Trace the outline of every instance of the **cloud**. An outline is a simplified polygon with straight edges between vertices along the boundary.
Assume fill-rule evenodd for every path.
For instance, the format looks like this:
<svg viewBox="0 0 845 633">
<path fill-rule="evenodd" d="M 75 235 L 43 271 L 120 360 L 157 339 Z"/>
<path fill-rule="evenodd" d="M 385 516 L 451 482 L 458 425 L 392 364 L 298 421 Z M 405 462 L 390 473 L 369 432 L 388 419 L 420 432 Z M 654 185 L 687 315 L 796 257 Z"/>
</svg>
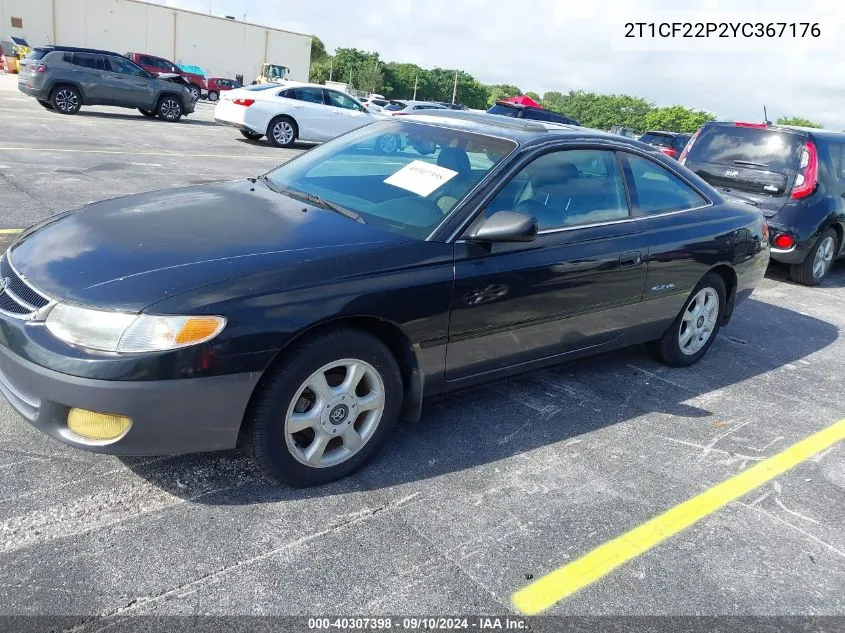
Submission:
<svg viewBox="0 0 845 633">
<path fill-rule="evenodd" d="M 763 105 L 767 105 L 770 119 L 783 115 L 803 116 L 837 130 L 845 129 L 845 111 L 841 110 L 840 86 L 845 85 L 845 64 L 835 48 L 817 52 L 821 39 L 766 41 L 767 52 L 670 52 L 617 50 L 628 19 L 643 21 L 665 18 L 679 4 L 671 0 L 521 0 L 514 2 L 479 0 L 394 0 L 378 3 L 352 3 L 328 0 L 276 3 L 254 0 L 166 0 L 165 4 L 206 12 L 244 16 L 248 21 L 317 34 L 331 51 L 337 46 L 377 50 L 385 61 L 410 61 L 426 67 L 462 68 L 486 83 L 510 83 L 535 92 L 580 90 L 640 95 L 660 105 L 680 104 L 711 111 L 721 118 L 761 121 Z M 715 0 L 688 0 L 683 9 L 717 20 L 724 9 L 747 11 L 754 21 L 770 22 L 784 16 L 818 23 L 826 42 L 837 44 L 839 25 L 845 21 L 845 5 L 838 0 L 808 0 L 798 5 L 792 0 L 730 2 Z"/>
</svg>

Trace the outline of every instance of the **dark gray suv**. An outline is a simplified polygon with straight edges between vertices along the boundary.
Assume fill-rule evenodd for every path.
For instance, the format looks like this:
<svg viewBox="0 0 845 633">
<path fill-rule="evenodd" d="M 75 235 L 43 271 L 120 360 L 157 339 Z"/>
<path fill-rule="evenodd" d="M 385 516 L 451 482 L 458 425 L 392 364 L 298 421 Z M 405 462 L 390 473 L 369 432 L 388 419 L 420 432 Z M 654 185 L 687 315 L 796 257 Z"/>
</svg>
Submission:
<svg viewBox="0 0 845 633">
<path fill-rule="evenodd" d="M 35 97 L 42 106 L 63 114 L 76 114 L 82 105 L 106 105 L 139 109 L 147 117 L 157 116 L 168 121 L 178 121 L 181 117 L 194 111 L 194 99 L 181 77 L 164 78 L 156 77 L 136 64 L 117 53 L 102 50 L 56 46 L 34 48 L 21 63 L 18 81 L 18 88 L 27 95 Z"/>
</svg>

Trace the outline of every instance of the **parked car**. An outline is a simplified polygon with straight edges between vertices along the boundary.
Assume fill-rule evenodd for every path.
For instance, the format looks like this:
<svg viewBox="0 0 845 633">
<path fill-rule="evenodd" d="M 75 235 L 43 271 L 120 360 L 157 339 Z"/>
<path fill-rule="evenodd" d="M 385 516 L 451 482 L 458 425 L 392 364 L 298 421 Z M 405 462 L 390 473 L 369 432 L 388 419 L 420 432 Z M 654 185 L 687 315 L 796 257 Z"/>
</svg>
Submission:
<svg viewBox="0 0 845 633">
<path fill-rule="evenodd" d="M 354 472 L 375 454 L 399 419 L 418 420 L 423 397 L 626 345 L 648 342 L 661 361 L 673 366 L 690 366 L 705 354 L 721 328 L 764 275 L 769 256 L 764 218 L 757 207 L 730 201 L 690 171 L 644 144 L 600 132 L 559 128 L 483 114 L 449 111 L 378 121 L 305 153 L 256 179 L 165 190 L 103 201 L 45 220 L 22 233 L 0 261 L 5 290 L 0 294 L 0 391 L 22 416 L 55 439 L 90 451 L 119 454 L 174 454 L 242 447 L 269 478 L 298 486 L 324 483 Z M 430 155 L 372 153 L 373 143 L 385 133 L 424 138 L 440 150 Z M 82 234 L 85 248 L 55 249 Z"/>
<path fill-rule="evenodd" d="M 194 102 L 200 99 L 203 92 L 207 91 L 207 84 L 204 76 L 196 73 L 186 71 L 167 59 L 143 53 L 128 52 L 124 56 L 129 59 L 149 72 L 154 74 L 165 73 L 177 74 L 183 77 L 188 81 Z"/>
<path fill-rule="evenodd" d="M 22 62 L 18 80 L 19 91 L 37 99 L 42 106 L 62 114 L 76 114 L 83 105 L 103 105 L 136 108 L 148 117 L 158 116 L 169 121 L 176 121 L 194 111 L 194 100 L 189 89 L 179 75 L 171 75 L 170 80 L 153 75 L 118 53 L 94 49 L 57 46 L 35 48 Z"/>
<path fill-rule="evenodd" d="M 391 100 L 387 105 L 383 106 L 382 112 L 394 116 L 403 116 L 423 110 L 440 109 L 446 109 L 441 104 L 434 102 L 411 100 Z"/>
<path fill-rule="evenodd" d="M 362 100 L 361 102 L 368 110 L 376 112 L 380 112 L 384 107 L 390 103 L 389 100 L 382 98 L 371 98 L 373 97 Z"/>
<path fill-rule="evenodd" d="M 705 180 L 722 191 L 747 200 L 762 209 L 771 230 L 771 258 L 789 265 L 790 275 L 794 281 L 807 285 L 818 285 L 830 271 L 833 261 L 845 254 L 845 198 L 845 134 L 821 130 L 752 123 L 706 123 L 693 137 L 679 160 Z"/>
<path fill-rule="evenodd" d="M 456 110 L 467 110 L 466 106 L 461 104 L 446 102 L 436 102 L 445 108 Z"/>
<path fill-rule="evenodd" d="M 648 131 L 639 137 L 640 141 L 653 146 L 659 151 L 677 160 L 692 135 L 679 133 L 662 131 Z"/>
<path fill-rule="evenodd" d="M 499 101 L 487 110 L 488 113 L 516 118 L 543 121 L 571 125 L 580 126 L 580 123 L 574 119 L 563 114 L 544 108 L 521 104 L 502 100 L 503 101 Z"/>
<path fill-rule="evenodd" d="M 206 80 L 207 90 L 207 96 L 208 100 L 214 102 L 218 100 L 220 93 L 234 89 L 242 88 L 243 84 L 237 80 L 217 77 L 211 77 Z"/>
<path fill-rule="evenodd" d="M 244 137 L 255 141 L 266 135 L 269 142 L 277 147 L 289 147 L 297 141 L 324 142 L 349 131 L 372 123 L 377 115 L 370 112 L 352 96 L 317 84 L 287 82 L 283 84 L 273 83 L 258 84 L 222 93 L 214 111 L 215 121 L 238 128 Z"/>
</svg>

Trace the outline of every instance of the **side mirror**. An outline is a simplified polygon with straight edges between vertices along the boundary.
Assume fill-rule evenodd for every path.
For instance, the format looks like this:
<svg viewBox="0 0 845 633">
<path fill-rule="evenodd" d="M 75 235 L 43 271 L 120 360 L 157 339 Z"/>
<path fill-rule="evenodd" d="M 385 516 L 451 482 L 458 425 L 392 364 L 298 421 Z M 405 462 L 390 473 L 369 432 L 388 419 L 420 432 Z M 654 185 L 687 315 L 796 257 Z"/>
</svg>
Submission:
<svg viewBox="0 0 845 633">
<path fill-rule="evenodd" d="M 469 235 L 469 239 L 474 241 L 491 242 L 529 242 L 534 240 L 538 231 L 538 224 L 535 217 L 522 213 L 510 211 L 498 211 L 488 218 Z"/>
</svg>

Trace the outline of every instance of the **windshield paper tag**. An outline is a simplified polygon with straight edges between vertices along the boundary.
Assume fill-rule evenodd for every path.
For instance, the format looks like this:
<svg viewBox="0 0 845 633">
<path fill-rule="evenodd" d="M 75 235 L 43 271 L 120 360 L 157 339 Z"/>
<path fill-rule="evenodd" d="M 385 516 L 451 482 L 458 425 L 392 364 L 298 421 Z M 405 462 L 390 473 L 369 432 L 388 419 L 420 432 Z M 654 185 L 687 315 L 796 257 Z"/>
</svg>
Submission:
<svg viewBox="0 0 845 633">
<path fill-rule="evenodd" d="M 456 176 L 458 172 L 443 167 L 418 160 L 414 160 L 384 180 L 385 183 L 410 191 L 424 197 L 429 195 L 438 188 Z"/>
</svg>

